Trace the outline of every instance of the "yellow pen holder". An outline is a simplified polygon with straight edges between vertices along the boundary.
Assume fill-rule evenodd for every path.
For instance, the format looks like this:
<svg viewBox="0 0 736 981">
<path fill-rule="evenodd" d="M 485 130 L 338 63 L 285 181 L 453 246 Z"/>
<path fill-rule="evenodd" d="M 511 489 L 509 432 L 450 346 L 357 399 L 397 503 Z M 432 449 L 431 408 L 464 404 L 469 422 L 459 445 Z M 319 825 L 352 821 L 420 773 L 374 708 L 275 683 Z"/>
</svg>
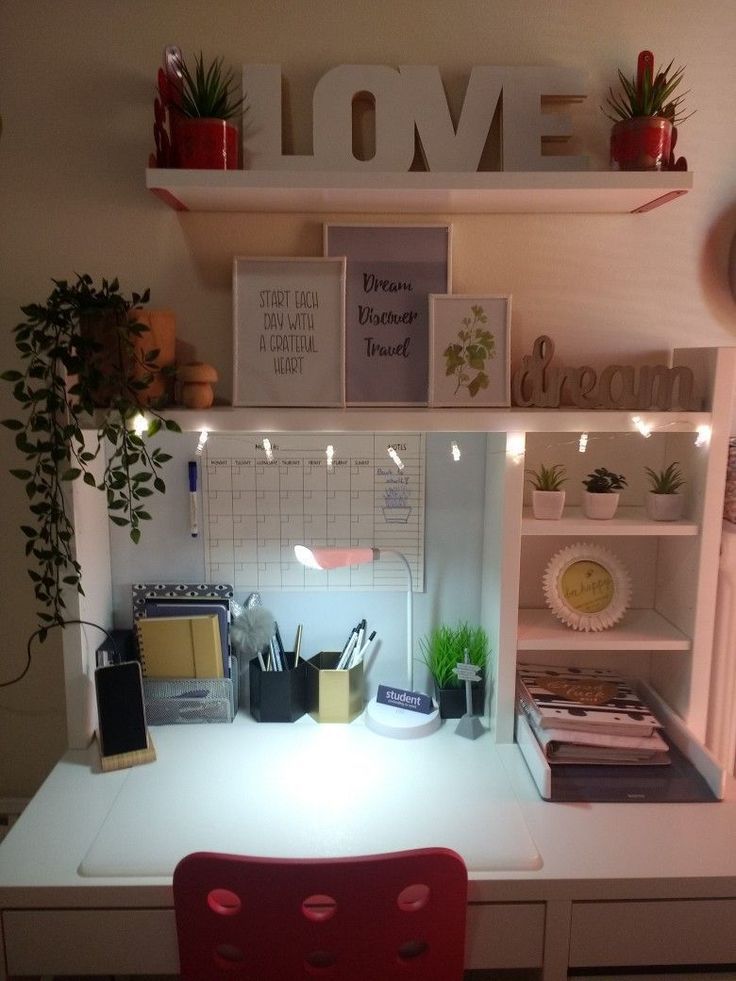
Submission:
<svg viewBox="0 0 736 981">
<path fill-rule="evenodd" d="M 336 666 L 340 657 L 340 652 L 322 651 L 307 661 L 307 695 L 310 715 L 319 723 L 349 723 L 362 712 L 364 707 L 363 688 L 363 666 L 362 662 L 346 670 L 337 670 Z"/>
</svg>

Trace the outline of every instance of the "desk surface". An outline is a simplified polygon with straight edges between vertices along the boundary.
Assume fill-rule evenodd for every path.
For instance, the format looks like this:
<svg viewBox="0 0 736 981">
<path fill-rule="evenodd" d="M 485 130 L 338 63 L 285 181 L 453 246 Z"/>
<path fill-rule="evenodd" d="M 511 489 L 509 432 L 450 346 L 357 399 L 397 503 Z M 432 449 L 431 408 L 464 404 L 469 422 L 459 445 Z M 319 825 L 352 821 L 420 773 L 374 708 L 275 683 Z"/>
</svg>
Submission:
<svg viewBox="0 0 736 981">
<path fill-rule="evenodd" d="M 348 854 L 433 844 L 457 848 L 470 865 L 471 901 L 504 894 L 512 898 L 549 897 L 581 891 L 586 895 L 733 895 L 736 890 L 736 797 L 732 780 L 725 801 L 709 804 L 556 804 L 541 801 L 515 745 L 496 746 L 489 733 L 472 742 L 456 736 L 451 722 L 424 740 L 397 742 L 370 733 L 358 720 L 349 726 L 320 726 L 307 719 L 295 725 L 260 725 L 240 716 L 233 725 L 177 726 L 152 728 L 158 761 L 125 771 L 100 773 L 96 748 L 66 753 L 0 847 L 0 905 L 24 906 L 62 898 L 67 905 L 97 905 L 113 899 L 136 905 L 170 902 L 170 875 L 177 858 L 195 848 L 290 854 Z"/>
</svg>

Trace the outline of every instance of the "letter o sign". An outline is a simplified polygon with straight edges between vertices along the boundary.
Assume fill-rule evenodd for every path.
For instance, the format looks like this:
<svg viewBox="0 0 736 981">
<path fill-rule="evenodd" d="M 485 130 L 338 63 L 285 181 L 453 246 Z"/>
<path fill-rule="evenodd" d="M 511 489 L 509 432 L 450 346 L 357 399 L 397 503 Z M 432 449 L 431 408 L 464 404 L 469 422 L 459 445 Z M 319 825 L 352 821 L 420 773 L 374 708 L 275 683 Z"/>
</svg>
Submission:
<svg viewBox="0 0 736 981">
<path fill-rule="evenodd" d="M 414 156 L 414 115 L 399 71 L 384 65 L 342 65 L 328 71 L 315 86 L 313 102 L 314 159 L 319 170 L 327 170 L 400 172 L 409 170 Z M 372 94 L 375 104 L 375 155 L 369 160 L 358 160 L 353 153 L 353 100 L 361 91 Z"/>
</svg>

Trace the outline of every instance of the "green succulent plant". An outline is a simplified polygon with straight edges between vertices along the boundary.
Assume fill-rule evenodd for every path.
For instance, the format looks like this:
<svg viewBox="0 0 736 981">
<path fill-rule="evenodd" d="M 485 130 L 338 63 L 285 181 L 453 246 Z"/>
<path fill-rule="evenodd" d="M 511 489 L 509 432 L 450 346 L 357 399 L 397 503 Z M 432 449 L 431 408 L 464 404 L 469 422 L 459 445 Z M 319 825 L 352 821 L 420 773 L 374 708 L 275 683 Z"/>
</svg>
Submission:
<svg viewBox="0 0 736 981">
<path fill-rule="evenodd" d="M 541 464 L 538 470 L 530 470 L 526 472 L 530 474 L 529 479 L 535 491 L 555 492 L 560 490 L 567 479 L 565 467 L 561 464 L 555 464 L 550 467 Z"/>
<path fill-rule="evenodd" d="M 650 483 L 650 491 L 653 493 L 667 495 L 676 494 L 685 482 L 677 462 L 674 462 L 664 469 L 656 471 L 648 466 L 644 468 Z"/>
<path fill-rule="evenodd" d="M 627 480 L 623 474 L 616 474 L 603 467 L 596 469 L 591 473 L 582 481 L 584 485 L 589 493 L 612 493 L 620 490 L 627 486 Z"/>
<path fill-rule="evenodd" d="M 441 625 L 432 629 L 429 634 L 420 640 L 421 659 L 430 672 L 438 689 L 461 687 L 464 683 L 459 680 L 455 671 L 457 664 L 464 661 L 464 652 L 468 652 L 469 663 L 481 668 L 485 668 L 488 654 L 488 638 L 484 628 L 461 622 L 457 626 Z"/>
<path fill-rule="evenodd" d="M 652 71 L 653 57 L 649 51 L 640 52 L 636 77 L 629 79 L 619 68 L 618 73 L 621 88 L 617 94 L 611 87 L 601 111 L 613 122 L 637 117 L 658 116 L 666 118 L 674 125 L 679 125 L 693 113 L 684 114 L 683 100 L 688 93 L 675 94 L 684 77 L 684 66 L 672 71 L 673 61 L 654 75 Z"/>
<path fill-rule="evenodd" d="M 223 72 L 223 57 L 214 59 L 209 65 L 205 66 L 203 53 L 195 57 L 194 71 L 189 68 L 183 58 L 179 62 L 182 80 L 181 89 L 175 108 L 188 118 L 231 119 L 243 108 L 245 97 L 237 97 L 234 90 L 235 82 L 232 70 Z"/>
</svg>

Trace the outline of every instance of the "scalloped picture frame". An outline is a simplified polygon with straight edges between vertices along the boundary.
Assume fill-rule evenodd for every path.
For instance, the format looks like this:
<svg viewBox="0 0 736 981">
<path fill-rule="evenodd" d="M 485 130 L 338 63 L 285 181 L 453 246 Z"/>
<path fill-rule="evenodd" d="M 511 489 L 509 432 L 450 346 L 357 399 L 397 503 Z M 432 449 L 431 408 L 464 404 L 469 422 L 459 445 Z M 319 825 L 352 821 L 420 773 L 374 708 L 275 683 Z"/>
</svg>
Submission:
<svg viewBox="0 0 736 981">
<path fill-rule="evenodd" d="M 602 631 L 612 627 L 621 620 L 628 607 L 631 596 L 631 580 L 628 572 L 618 558 L 604 546 L 586 543 L 576 543 L 562 549 L 553 555 L 544 571 L 543 582 L 545 600 L 555 616 L 566 625 L 578 631 Z"/>
</svg>

